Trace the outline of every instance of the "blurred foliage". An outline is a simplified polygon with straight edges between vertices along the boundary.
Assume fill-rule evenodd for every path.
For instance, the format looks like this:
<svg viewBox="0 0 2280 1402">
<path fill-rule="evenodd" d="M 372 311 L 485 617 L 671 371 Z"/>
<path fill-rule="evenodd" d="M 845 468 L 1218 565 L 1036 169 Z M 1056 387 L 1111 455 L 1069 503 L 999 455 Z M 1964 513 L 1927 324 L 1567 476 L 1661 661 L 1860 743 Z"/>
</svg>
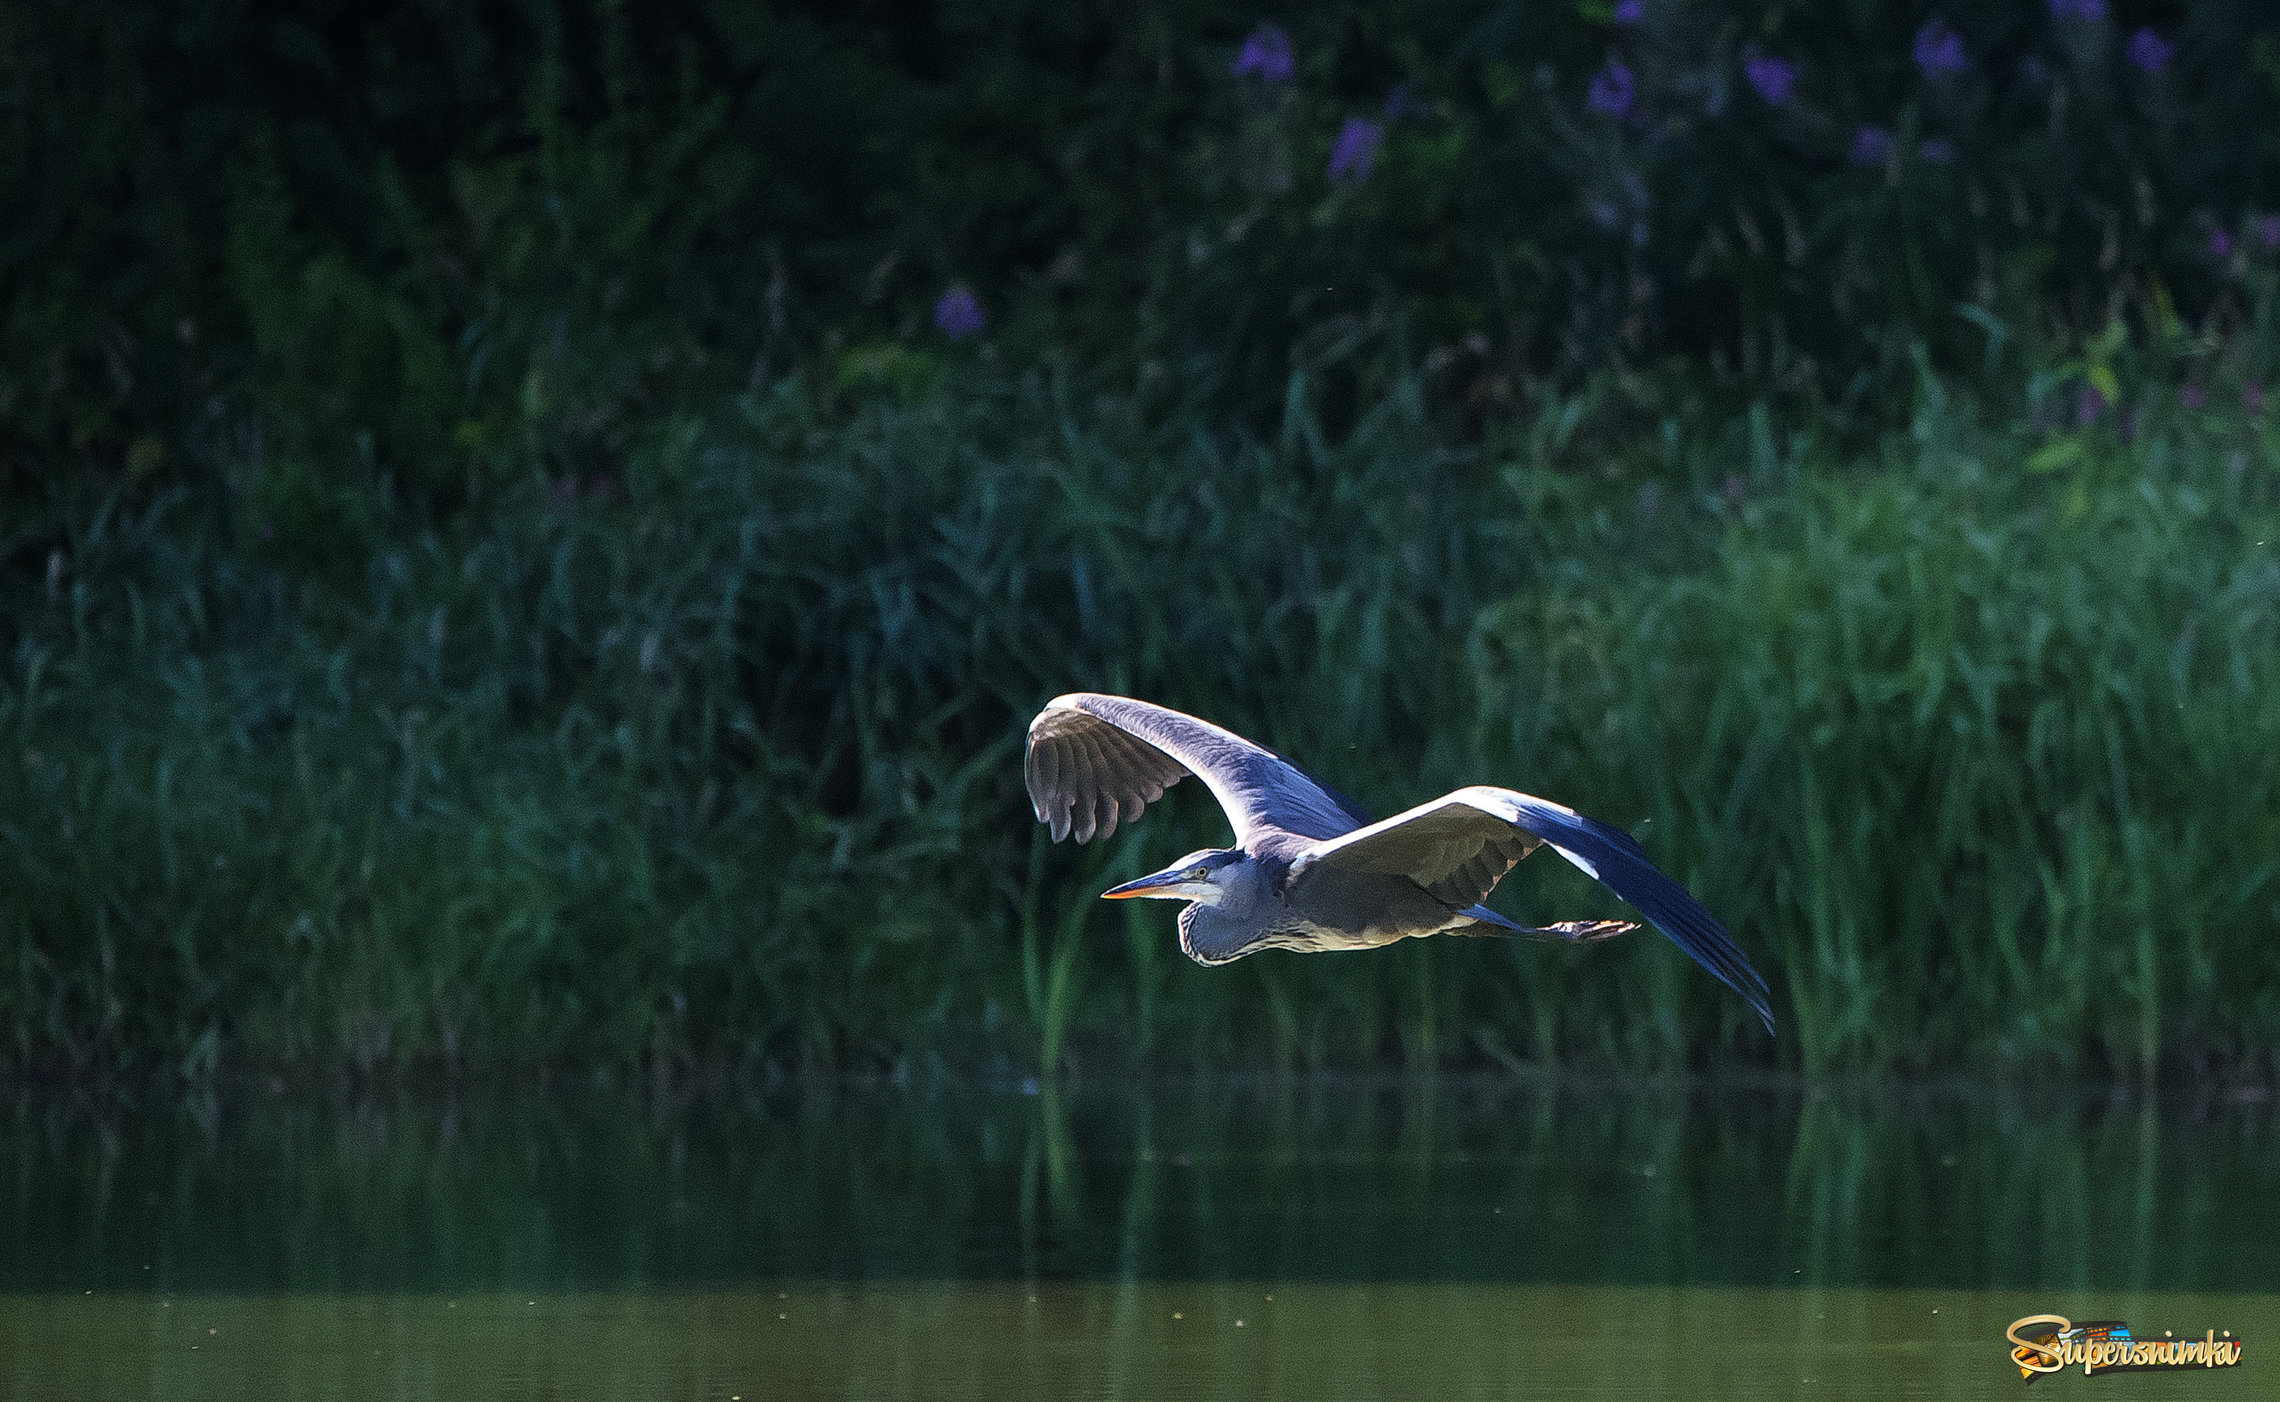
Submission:
<svg viewBox="0 0 2280 1402">
<path fill-rule="evenodd" d="M 1361 406 L 1421 373 L 1427 401 L 1462 424 L 1521 416 L 1611 366 L 1647 369 L 1730 408 L 1762 397 L 1879 426 L 1919 347 L 1942 372 L 2026 371 L 2035 346 L 2066 353 L 2117 324 L 2167 358 L 2251 352 L 2280 232 L 2270 108 L 2280 76 L 2280 19 L 2245 0 L 2053 7 L 2026 1 L 1956 13 L 1958 66 L 1927 71 L 1912 54 L 1923 5 L 1351 3 L 1288 13 L 1291 75 L 1235 71 L 1240 44 L 1270 15 L 1209 0 L 1140 7 L 968 0 L 924 6 L 551 3 L 73 5 L 42 0 L 0 19 L 0 197 L 15 214 L 0 251 L 0 507 L 21 518 L 56 471 L 186 480 L 218 471 L 217 439 L 260 438 L 227 487 L 252 498 L 303 490 L 260 480 L 274 461 L 318 464 L 329 486 L 449 514 L 534 462 L 555 475 L 606 472 L 661 409 L 806 371 L 812 384 L 922 396 L 938 379 L 927 309 L 946 284 L 971 284 L 990 318 L 982 355 L 1065 358 L 1168 413 L 1272 419 L 1295 371 Z M 1333 134 L 1358 119 L 1383 129 L 1373 157 L 1330 178 Z M 1778 104 L 1751 85 L 1752 61 L 1795 72 Z M 354 510 L 265 523 L 287 536 Z M 1621 67 L 1621 112 L 1591 85 Z M 299 548 L 353 554 L 367 545 L 325 537 Z"/>
</svg>

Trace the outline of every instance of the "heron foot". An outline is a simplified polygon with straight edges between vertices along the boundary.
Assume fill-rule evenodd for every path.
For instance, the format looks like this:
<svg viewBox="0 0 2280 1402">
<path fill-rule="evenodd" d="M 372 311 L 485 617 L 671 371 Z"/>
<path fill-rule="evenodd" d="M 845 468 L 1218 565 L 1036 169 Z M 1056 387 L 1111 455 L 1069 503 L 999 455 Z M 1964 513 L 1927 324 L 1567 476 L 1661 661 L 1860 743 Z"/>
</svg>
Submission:
<svg viewBox="0 0 2280 1402">
<path fill-rule="evenodd" d="M 1594 942 L 1625 934 L 1639 927 L 1635 922 L 1612 919 L 1597 919 L 1560 922 L 1551 926 L 1521 930 L 1522 935 L 1541 940 L 1580 943 Z"/>
</svg>

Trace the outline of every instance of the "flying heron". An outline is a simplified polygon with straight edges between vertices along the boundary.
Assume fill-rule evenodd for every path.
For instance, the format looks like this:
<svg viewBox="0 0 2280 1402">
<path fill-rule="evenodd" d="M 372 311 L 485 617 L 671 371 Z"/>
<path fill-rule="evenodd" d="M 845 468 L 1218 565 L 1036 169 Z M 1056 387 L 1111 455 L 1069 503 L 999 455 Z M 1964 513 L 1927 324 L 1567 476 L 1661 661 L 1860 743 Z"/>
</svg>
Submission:
<svg viewBox="0 0 2280 1402">
<path fill-rule="evenodd" d="M 1628 902 L 1705 969 L 1745 999 L 1772 1032 L 1766 984 L 1719 921 L 1653 864 L 1629 833 L 1544 799 L 1498 787 L 1468 786 L 1380 822 L 1272 751 L 1194 716 L 1144 701 L 1096 693 L 1073 693 L 1052 700 L 1030 725 L 1025 776 L 1036 815 L 1056 840 L 1107 838 L 1185 775 L 1199 775 L 1234 827 L 1235 846 L 1192 852 L 1163 870 L 1104 892 L 1104 899 L 1147 897 L 1188 901 L 1178 918 L 1181 947 L 1196 962 L 1215 966 L 1271 947 L 1306 952 L 1372 948 L 1432 934 L 1511 935 L 1572 942 L 1606 939 L 1636 928 L 1634 922 L 1602 919 L 1523 928 L 1479 904 L 1519 860 L 1544 844 Z"/>
</svg>

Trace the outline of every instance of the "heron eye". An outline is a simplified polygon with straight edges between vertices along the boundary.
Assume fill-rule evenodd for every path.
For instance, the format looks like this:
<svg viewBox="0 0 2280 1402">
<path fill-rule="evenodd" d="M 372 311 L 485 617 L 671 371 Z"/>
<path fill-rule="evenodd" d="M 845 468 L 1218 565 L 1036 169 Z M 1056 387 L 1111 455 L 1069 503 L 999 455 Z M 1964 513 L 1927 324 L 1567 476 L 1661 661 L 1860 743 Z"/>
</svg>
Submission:
<svg viewBox="0 0 2280 1402">
<path fill-rule="evenodd" d="M 1191 869 L 1186 873 L 1183 879 L 1194 881 L 1206 880 L 1208 873 L 1208 869 L 1200 865 Z"/>
</svg>

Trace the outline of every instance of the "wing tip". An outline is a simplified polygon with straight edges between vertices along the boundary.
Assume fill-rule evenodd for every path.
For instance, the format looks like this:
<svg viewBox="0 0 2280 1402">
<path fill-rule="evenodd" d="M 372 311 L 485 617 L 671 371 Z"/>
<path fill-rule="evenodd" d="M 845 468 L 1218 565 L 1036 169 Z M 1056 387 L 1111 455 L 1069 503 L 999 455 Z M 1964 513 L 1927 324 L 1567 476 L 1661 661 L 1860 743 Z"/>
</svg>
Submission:
<svg viewBox="0 0 2280 1402">
<path fill-rule="evenodd" d="M 1644 913 L 1651 924 L 1721 983 L 1745 1000 L 1771 1036 L 1776 1035 L 1768 983 L 1724 925 L 1683 888 L 1658 868 L 1630 832 L 1548 800 L 1507 790 L 1487 790 L 1536 822 L 1520 825 L 1544 840 L 1564 857 Z M 1606 845 L 1607 853 L 1592 853 L 1576 850 L 1578 835 Z M 1556 835 L 1545 828 L 1566 829 Z M 1565 835 L 1574 846 L 1558 840 Z"/>
<path fill-rule="evenodd" d="M 1775 1036 L 1775 1020 L 1771 1007 L 1769 985 L 1741 947 L 1715 918 L 1704 912 L 1713 940 L 1694 939 L 1677 941 L 1694 960 L 1744 1000 L 1763 1024 L 1769 1036 Z"/>
</svg>

